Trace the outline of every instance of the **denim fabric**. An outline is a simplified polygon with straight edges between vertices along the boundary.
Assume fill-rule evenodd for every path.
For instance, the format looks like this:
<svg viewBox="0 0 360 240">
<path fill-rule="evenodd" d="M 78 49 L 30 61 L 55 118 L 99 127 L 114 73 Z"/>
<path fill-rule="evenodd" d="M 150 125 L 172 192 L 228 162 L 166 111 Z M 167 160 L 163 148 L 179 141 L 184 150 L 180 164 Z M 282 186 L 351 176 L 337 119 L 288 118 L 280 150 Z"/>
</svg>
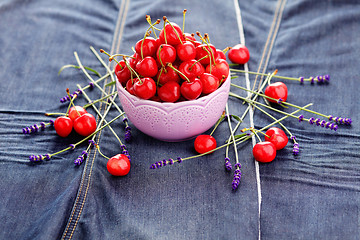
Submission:
<svg viewBox="0 0 360 240">
<path fill-rule="evenodd" d="M 88 1 L 26 1 L 7 0 L 0 2 L 0 133 L 3 140 L 0 147 L 0 239 L 287 239 L 360 239 L 359 206 L 359 152 L 360 140 L 358 96 L 359 38 L 360 6 L 358 1 L 309 0 L 199 1 L 148 1 L 144 0 Z M 329 115 L 351 117 L 354 122 L 350 127 L 341 125 L 336 132 L 288 118 L 283 122 L 298 139 L 301 154 L 293 157 L 291 140 L 286 148 L 278 152 L 275 161 L 267 164 L 255 163 L 251 153 L 252 141 L 237 146 L 242 167 L 242 178 L 238 191 L 231 190 L 232 174 L 224 170 L 225 150 L 219 150 L 210 155 L 154 170 L 149 169 L 151 164 L 165 158 L 187 157 L 195 154 L 192 140 L 176 143 L 165 143 L 148 137 L 132 126 L 133 142 L 126 144 L 132 160 L 130 173 L 124 177 L 111 177 L 106 170 L 106 160 L 93 149 L 82 166 L 76 167 L 73 162 L 88 145 L 84 144 L 71 151 L 54 156 L 51 160 L 36 164 L 29 163 L 28 155 L 54 153 L 81 139 L 74 133 L 68 138 L 59 138 L 51 127 L 31 135 L 22 135 L 22 128 L 55 118 L 45 116 L 44 112 L 66 112 L 67 105 L 59 102 L 67 87 L 74 92 L 77 83 L 83 86 L 89 82 L 81 71 L 67 68 L 58 76 L 58 71 L 65 64 L 77 64 L 73 52 L 77 52 L 83 64 L 105 74 L 105 70 L 90 50 L 89 46 L 115 53 L 132 54 L 131 48 L 143 35 L 148 26 L 144 15 L 150 14 L 153 20 L 165 15 L 172 21 L 182 25 L 182 9 L 188 9 L 185 28 L 187 32 L 208 32 L 213 44 L 221 49 L 239 43 L 241 35 L 238 20 L 237 3 L 240 8 L 245 40 L 251 56 L 248 66 L 250 70 L 268 73 L 278 68 L 278 76 L 305 77 L 330 74 L 330 84 L 314 84 L 283 80 L 289 88 L 288 101 L 302 106 L 313 102 L 311 109 Z M 120 146 L 107 127 L 96 137 L 102 152 L 109 156 L 119 154 Z M 255 109 L 253 125 L 259 129 L 273 121 Z M 229 108 L 232 114 L 241 115 L 247 106 L 230 97 Z M 214 134 L 220 145 L 228 136 L 228 126 L 222 123 Z M 124 125 L 120 119 L 112 126 L 121 138 L 124 134 Z M 246 77 L 241 74 L 234 83 L 245 85 Z M 87 92 L 93 100 L 102 94 L 95 90 Z M 260 82 L 263 78 L 250 75 L 250 83 Z M 119 114 L 115 109 L 108 114 L 108 121 Z M 249 127 L 252 123 L 248 115 L 242 126 Z M 86 100 L 80 96 L 76 103 L 85 104 Z M 230 160 L 234 162 L 233 148 L 230 148 Z M 244 96 L 245 92 L 231 89 Z M 304 112 L 305 117 L 313 116 Z"/>
</svg>

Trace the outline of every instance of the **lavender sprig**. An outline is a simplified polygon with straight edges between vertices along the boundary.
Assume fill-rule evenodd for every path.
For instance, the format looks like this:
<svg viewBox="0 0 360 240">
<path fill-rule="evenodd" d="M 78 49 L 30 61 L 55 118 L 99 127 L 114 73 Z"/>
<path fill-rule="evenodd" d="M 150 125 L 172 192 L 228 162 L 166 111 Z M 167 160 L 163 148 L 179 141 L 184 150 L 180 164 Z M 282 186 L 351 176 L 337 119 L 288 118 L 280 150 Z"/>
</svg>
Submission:
<svg viewBox="0 0 360 240">
<path fill-rule="evenodd" d="M 40 130 L 44 130 L 47 126 L 52 126 L 54 125 L 54 121 L 52 120 L 51 119 L 48 123 L 42 122 L 39 124 L 35 124 L 31 126 L 23 128 L 22 131 L 24 135 L 29 134 L 37 132 Z"/>
<path fill-rule="evenodd" d="M 240 183 L 241 175 L 241 165 L 242 164 L 238 163 L 234 165 L 235 170 L 234 172 L 234 176 L 233 180 L 232 185 L 233 190 L 236 190 L 238 187 Z"/>
</svg>

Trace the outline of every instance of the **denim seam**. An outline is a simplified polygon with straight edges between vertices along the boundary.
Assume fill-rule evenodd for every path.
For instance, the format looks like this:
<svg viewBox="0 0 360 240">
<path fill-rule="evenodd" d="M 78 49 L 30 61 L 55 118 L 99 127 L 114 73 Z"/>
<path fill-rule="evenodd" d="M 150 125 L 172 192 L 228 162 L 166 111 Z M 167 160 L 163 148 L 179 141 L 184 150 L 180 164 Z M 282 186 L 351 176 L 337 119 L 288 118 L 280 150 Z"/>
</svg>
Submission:
<svg viewBox="0 0 360 240">
<path fill-rule="evenodd" d="M 71 215 L 69 219 L 65 230 L 63 234 L 62 239 L 72 239 L 74 233 L 78 222 L 85 204 L 88 192 L 90 185 L 92 173 L 92 169 L 95 161 L 97 151 L 95 149 L 91 162 L 87 161 L 83 171 L 83 175 L 81 180 L 80 187 L 77 194 L 76 200 L 73 207 Z M 120 46 L 121 39 L 125 21 L 126 20 L 127 12 L 130 0 L 123 0 L 121 4 L 116 24 L 113 38 L 113 42 L 111 48 L 111 53 L 119 50 Z M 99 143 L 102 131 L 99 131 L 97 135 L 97 143 Z M 106 78 L 103 86 L 103 90 L 105 90 L 107 82 Z M 99 107 L 99 112 L 103 111 L 102 110 L 102 102 Z M 88 159 L 90 159 L 91 152 L 90 150 Z M 89 172 L 87 170 L 89 164 L 90 166 Z M 86 187 L 84 191 L 83 190 L 84 184 Z M 106 106 L 104 110 L 106 112 Z M 97 115 L 97 120 L 99 118 Z"/>
<path fill-rule="evenodd" d="M 265 73 L 271 53 L 274 42 L 276 38 L 277 34 L 280 24 L 282 18 L 282 14 L 287 0 L 278 0 L 277 7 L 276 7 L 272 23 L 269 32 L 267 39 L 264 46 L 262 55 L 258 68 L 257 72 Z M 255 89 L 255 85 L 259 76 L 260 75 L 256 75 L 252 91 L 253 90 Z M 260 76 L 259 86 L 259 88 L 261 84 L 264 76 Z M 267 54 L 265 63 L 263 66 L 263 64 L 265 56 Z M 269 48 L 269 44 L 270 42 L 270 46 Z M 262 72 L 261 70 L 262 67 Z"/>
<path fill-rule="evenodd" d="M 261 186 L 260 178 L 259 163 L 256 161 L 254 161 L 256 178 L 257 189 L 258 199 L 258 237 L 260 240 L 261 234 L 260 222 L 261 206 L 262 199 Z M 239 33 L 240 43 L 244 45 L 245 45 L 245 37 L 242 20 L 240 7 L 238 1 L 239 0 L 234 0 L 235 10 L 237 16 L 237 20 Z M 249 68 L 248 63 L 244 63 L 245 76 L 246 84 L 246 88 L 248 89 L 252 88 L 250 87 L 249 72 L 248 74 Z M 249 103 L 249 114 L 250 126 L 254 128 L 253 115 L 254 113 L 252 108 Z M 257 143 L 256 142 L 255 136 L 252 136 L 252 144 L 253 146 Z M 252 93 L 248 92 L 248 97 L 250 97 Z"/>
</svg>

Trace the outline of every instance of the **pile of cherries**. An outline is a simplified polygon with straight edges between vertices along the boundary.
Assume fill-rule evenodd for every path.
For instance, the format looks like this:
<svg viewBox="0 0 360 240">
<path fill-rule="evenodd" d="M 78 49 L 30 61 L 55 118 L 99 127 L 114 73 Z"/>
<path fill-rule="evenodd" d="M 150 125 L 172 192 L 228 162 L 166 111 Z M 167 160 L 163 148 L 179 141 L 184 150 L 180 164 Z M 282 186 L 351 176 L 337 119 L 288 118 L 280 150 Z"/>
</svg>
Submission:
<svg viewBox="0 0 360 240">
<path fill-rule="evenodd" d="M 54 122 L 54 127 L 58 135 L 62 137 L 67 137 L 71 133 L 73 129 L 81 136 L 88 136 L 92 134 L 96 130 L 97 126 L 96 120 L 94 116 L 86 111 L 83 107 L 79 106 L 74 106 L 69 109 L 68 115 L 64 116 L 58 116 Z"/>
<path fill-rule="evenodd" d="M 147 33 L 144 37 L 135 44 L 135 52 L 133 56 L 125 57 L 115 66 L 115 73 L 117 79 L 125 88 L 130 93 L 142 99 L 147 99 L 164 102 L 174 102 L 188 100 L 193 100 L 213 92 L 226 80 L 229 74 L 229 67 L 224 52 L 218 49 L 210 42 L 207 34 L 202 35 L 197 31 L 200 42 L 195 38 L 195 34 L 183 33 L 182 29 L 175 23 L 169 21 L 164 17 L 165 25 L 157 38 L 152 37 Z"/>
</svg>

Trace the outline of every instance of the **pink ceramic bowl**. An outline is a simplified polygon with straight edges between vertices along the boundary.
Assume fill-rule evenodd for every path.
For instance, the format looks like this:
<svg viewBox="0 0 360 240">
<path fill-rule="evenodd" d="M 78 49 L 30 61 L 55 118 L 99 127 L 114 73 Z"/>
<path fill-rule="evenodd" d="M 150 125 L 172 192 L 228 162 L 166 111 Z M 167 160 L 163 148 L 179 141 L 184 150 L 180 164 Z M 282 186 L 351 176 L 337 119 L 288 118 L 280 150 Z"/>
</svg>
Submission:
<svg viewBox="0 0 360 240">
<path fill-rule="evenodd" d="M 137 129 L 150 136 L 163 141 L 175 142 L 190 139 L 208 130 L 213 126 L 223 113 L 227 101 L 230 88 L 230 73 L 228 79 L 223 83 L 221 87 L 212 93 L 192 101 L 185 101 L 174 103 L 167 103 L 141 99 L 131 94 L 124 89 L 121 84 L 117 81 L 118 94 L 123 108 L 128 118 Z"/>
</svg>

